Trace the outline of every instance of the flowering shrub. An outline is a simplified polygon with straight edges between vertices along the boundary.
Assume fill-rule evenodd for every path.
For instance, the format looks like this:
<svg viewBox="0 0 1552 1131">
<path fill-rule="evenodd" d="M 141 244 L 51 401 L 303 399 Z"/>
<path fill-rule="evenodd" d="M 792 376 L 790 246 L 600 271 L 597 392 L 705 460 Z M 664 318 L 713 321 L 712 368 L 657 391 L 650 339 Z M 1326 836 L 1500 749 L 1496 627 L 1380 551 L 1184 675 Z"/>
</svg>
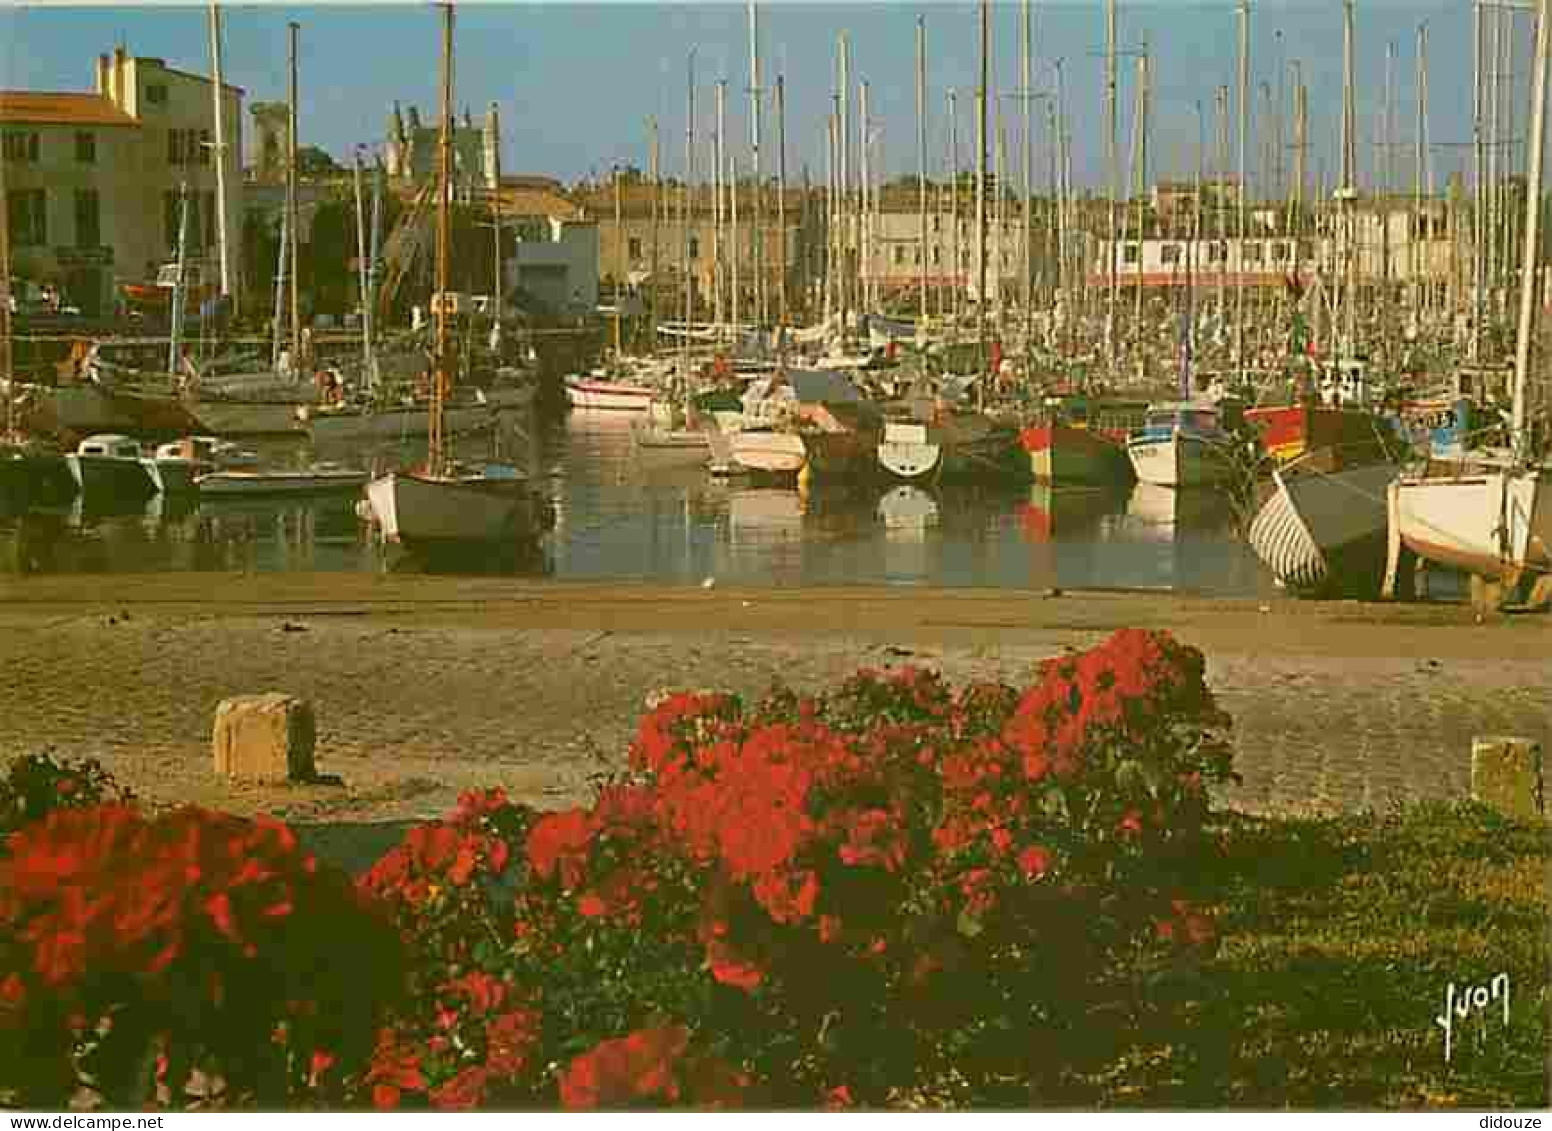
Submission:
<svg viewBox="0 0 1552 1131">
<path fill-rule="evenodd" d="M 110 802 L 123 804 L 132 801 L 131 792 L 117 783 L 97 759 L 57 759 L 49 752 L 21 756 L 12 760 L 0 782 L 0 841 L 9 834 L 59 808 L 84 807 Z"/>
<path fill-rule="evenodd" d="M 300 1102 L 311 1093 L 324 1103 L 368 1055 L 376 1012 L 396 993 L 401 972 L 397 937 L 340 874 L 321 869 L 284 826 L 265 820 L 249 821 L 189 807 L 151 820 L 124 805 L 60 809 L 11 835 L 0 863 L 0 1088 L 35 1106 L 64 1107 L 85 1087 L 113 1106 Z"/>
<path fill-rule="evenodd" d="M 1035 1094 L 1069 1065 L 1115 968 L 1149 953 L 1197 953 L 1213 945 L 1211 918 L 1187 900 L 1181 880 L 1207 846 L 1208 787 L 1233 777 L 1200 654 L 1162 634 L 1125 630 L 1091 651 L 1042 664 L 1028 689 L 977 683 L 956 691 L 931 671 L 860 672 L 830 693 L 808 698 L 783 690 L 748 708 L 727 694 L 670 694 L 642 718 L 624 779 L 606 786 L 591 807 L 538 816 L 495 793 L 469 796 L 448 819 L 415 830 L 362 881 L 365 890 L 393 905 L 413 954 L 416 1006 L 386 1027 L 355 1094 L 380 1106 L 730 1106 L 749 1101 L 795 1106 L 882 1104 L 953 1077 L 977 1096 L 986 1081 L 1016 1079 Z"/>
</svg>

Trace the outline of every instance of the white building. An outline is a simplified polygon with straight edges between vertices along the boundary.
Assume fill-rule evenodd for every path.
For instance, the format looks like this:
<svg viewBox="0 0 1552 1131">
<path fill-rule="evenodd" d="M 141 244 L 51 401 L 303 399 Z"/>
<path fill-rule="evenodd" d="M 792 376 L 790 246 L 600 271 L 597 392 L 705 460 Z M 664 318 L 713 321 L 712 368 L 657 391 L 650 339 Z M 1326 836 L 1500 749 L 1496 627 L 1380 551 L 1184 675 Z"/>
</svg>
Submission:
<svg viewBox="0 0 1552 1131">
<path fill-rule="evenodd" d="M 207 280 L 218 279 L 212 81 L 169 67 L 160 59 L 130 56 L 122 47 L 97 59 L 92 93 L 0 91 L 0 136 L 3 140 L 5 204 L 14 274 L 60 285 L 71 302 L 90 315 L 110 311 L 118 284 L 152 281 L 159 265 L 174 257 L 178 241 L 181 190 L 187 186 L 189 203 L 188 254 Z M 241 275 L 242 175 L 242 90 L 228 85 L 222 95 L 226 197 L 226 235 L 234 290 Z"/>
<path fill-rule="evenodd" d="M 520 187 L 503 187 L 501 194 L 502 227 L 514 234 L 513 253 L 504 263 L 503 286 L 509 303 L 522 291 L 558 314 L 579 316 L 593 313 L 599 301 L 599 233 L 597 223 L 584 217 L 576 205 L 557 193 Z"/>
</svg>

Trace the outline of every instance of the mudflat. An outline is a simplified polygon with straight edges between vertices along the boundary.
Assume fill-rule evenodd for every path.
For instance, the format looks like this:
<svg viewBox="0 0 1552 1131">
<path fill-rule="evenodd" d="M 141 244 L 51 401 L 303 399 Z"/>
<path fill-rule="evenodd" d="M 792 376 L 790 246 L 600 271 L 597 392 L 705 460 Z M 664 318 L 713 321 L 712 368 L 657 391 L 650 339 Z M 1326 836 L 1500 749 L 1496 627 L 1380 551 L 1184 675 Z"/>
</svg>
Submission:
<svg viewBox="0 0 1552 1131">
<path fill-rule="evenodd" d="M 466 788 L 496 785 L 543 807 L 585 798 L 595 775 L 620 767 L 645 696 L 663 687 L 716 687 L 756 696 L 776 681 L 816 689 L 859 668 L 912 664 L 936 667 L 952 680 L 995 677 L 1018 684 L 1035 662 L 1127 626 L 1166 629 L 1206 652 L 1210 685 L 1235 721 L 1238 768 L 1246 780 L 1222 800 L 1251 811 L 1316 812 L 1466 795 L 1473 735 L 1519 733 L 1552 745 L 1552 617 L 1507 615 L 1478 624 L 1467 607 L 1204 599 L 1171 594 L 890 588 L 738 589 L 362 574 L 161 574 L 0 579 L 0 756 L 51 747 L 64 756 L 96 756 L 152 804 L 197 803 L 243 813 L 268 813 L 302 825 L 383 826 L 443 813 Z M 209 740 L 216 705 L 224 696 L 278 690 L 311 698 L 318 709 L 318 767 L 343 785 L 235 786 L 214 777 Z"/>
</svg>

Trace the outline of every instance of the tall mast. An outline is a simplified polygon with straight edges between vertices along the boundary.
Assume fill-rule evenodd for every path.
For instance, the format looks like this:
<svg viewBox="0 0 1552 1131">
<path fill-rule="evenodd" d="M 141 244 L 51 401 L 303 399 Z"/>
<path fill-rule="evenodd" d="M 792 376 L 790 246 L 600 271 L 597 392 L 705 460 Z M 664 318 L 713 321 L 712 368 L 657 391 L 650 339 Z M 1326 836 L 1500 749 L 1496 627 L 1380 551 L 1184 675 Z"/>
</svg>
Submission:
<svg viewBox="0 0 1552 1131">
<path fill-rule="evenodd" d="M 750 137 L 753 189 L 751 266 L 755 281 L 755 300 L 759 326 L 763 327 L 769 323 L 768 301 L 762 226 L 763 220 L 760 148 L 761 140 L 761 75 L 759 53 L 757 12 L 755 0 L 748 0 L 750 87 Z"/>
<path fill-rule="evenodd" d="M 0 223 L 0 391 L 5 395 L 6 413 L 5 425 L 7 433 L 15 433 L 15 399 L 10 308 L 10 256 L 8 223 Z M 0 201 L 6 198 L 6 159 L 0 146 Z"/>
<path fill-rule="evenodd" d="M 492 218 L 494 237 L 493 321 L 491 343 L 492 349 L 499 349 L 500 344 L 503 306 L 503 243 L 501 177 L 501 138 L 498 107 L 493 101 L 489 106 L 488 113 L 494 145 L 492 155 L 493 162 L 492 175 L 494 190 L 492 196 Z M 616 228 L 617 238 L 620 232 L 620 226 L 617 219 Z"/>
<path fill-rule="evenodd" d="M 962 254 L 959 206 L 961 193 L 958 136 L 957 91 L 950 87 L 947 92 L 952 173 L 951 201 L 953 304 L 953 317 L 956 328 L 962 312 Z"/>
<path fill-rule="evenodd" d="M 685 177 L 682 197 L 682 246 L 684 269 L 684 323 L 681 339 L 682 379 L 688 382 L 690 378 L 690 329 L 693 311 L 692 238 L 691 233 L 693 181 L 695 168 L 694 155 L 694 81 L 696 52 L 693 46 L 688 54 Z"/>
<path fill-rule="evenodd" d="M 784 331 L 788 321 L 788 292 L 787 287 L 788 265 L 787 235 L 785 213 L 786 174 L 784 76 L 778 74 L 775 83 L 775 107 L 777 130 L 778 193 L 777 204 L 779 295 L 779 325 Z M 785 334 L 779 337 L 784 342 Z"/>
<path fill-rule="evenodd" d="M 1550 29 L 1548 0 L 1539 0 L 1532 88 L 1530 132 L 1528 138 L 1526 200 L 1522 256 L 1525 269 L 1521 274 L 1519 320 L 1516 347 L 1512 412 L 1512 426 L 1515 445 L 1521 456 L 1529 456 L 1528 407 L 1527 403 L 1530 360 L 1536 325 L 1536 297 L 1540 258 L 1539 234 L 1548 71 Z"/>
<path fill-rule="evenodd" d="M 1218 262 L 1217 297 L 1217 314 L 1220 324 L 1226 316 L 1226 295 L 1228 260 L 1228 211 L 1224 199 L 1224 191 L 1229 181 L 1229 125 L 1228 118 L 1229 88 L 1221 84 L 1216 93 L 1216 104 L 1218 164 L 1219 174 L 1218 191 L 1215 195 L 1215 211 L 1217 215 Z"/>
<path fill-rule="evenodd" d="M 869 196 L 871 181 L 870 149 L 868 136 L 871 125 L 869 106 L 869 82 L 863 79 L 859 84 L 859 118 L 858 125 L 859 157 L 859 195 L 858 200 L 860 265 L 859 270 L 860 293 L 859 314 L 873 310 L 875 265 L 873 261 L 872 231 L 869 212 Z"/>
<path fill-rule="evenodd" d="M 918 220 L 919 242 L 919 267 L 918 271 L 919 299 L 919 317 L 925 322 L 928 315 L 928 280 L 927 163 L 926 79 L 926 41 L 925 18 L 919 14 L 916 25 L 916 109 L 917 115 L 919 215 Z"/>
<path fill-rule="evenodd" d="M 1355 89 L 1354 0 L 1344 0 L 1344 68 L 1342 156 L 1341 185 L 1337 192 L 1341 208 L 1344 252 L 1344 334 L 1347 339 L 1341 351 L 1349 355 L 1356 349 L 1356 319 L 1357 257 L 1355 219 L 1357 158 L 1356 154 Z"/>
<path fill-rule="evenodd" d="M 724 314 L 726 307 L 724 291 L 724 251 L 721 231 L 724 217 L 725 191 L 724 177 L 725 167 L 724 124 L 726 80 L 718 80 L 714 86 L 715 120 L 713 142 L 712 178 L 713 196 L 713 217 L 711 249 L 712 275 L 712 321 L 719 326 L 726 324 Z"/>
<path fill-rule="evenodd" d="M 1394 41 L 1386 43 L 1384 91 L 1380 123 L 1380 160 L 1376 171 L 1379 182 L 1375 195 L 1377 201 L 1381 232 L 1381 295 L 1388 295 L 1392 277 L 1389 202 L 1394 183 L 1394 70 L 1396 49 Z M 1388 320 L 1381 325 L 1381 334 L 1388 337 Z M 1409 248 L 1415 248 L 1415 239 L 1408 239 Z M 1415 270 L 1415 259 L 1410 266 Z"/>
<path fill-rule="evenodd" d="M 1412 262 L 1411 266 L 1415 288 L 1414 308 L 1420 321 L 1424 306 L 1427 290 L 1424 278 L 1424 271 L 1427 265 L 1427 245 L 1423 239 L 1432 226 L 1423 211 L 1427 156 L 1427 26 L 1425 22 L 1419 24 L 1417 31 L 1417 114 L 1415 148 L 1414 201 L 1415 221 Z"/>
<path fill-rule="evenodd" d="M 450 197 L 452 169 L 454 4 L 448 1 L 443 7 L 442 78 L 442 114 L 440 123 L 436 231 L 435 371 L 431 402 L 428 453 L 428 472 L 433 478 L 445 474 L 446 456 L 444 424 L 445 400 L 451 380 L 451 346 L 449 297 L 450 275 Z"/>
<path fill-rule="evenodd" d="M 366 206 L 361 152 L 358 146 L 354 154 L 353 171 L 353 183 L 357 220 L 358 277 L 361 292 L 362 314 L 361 326 L 363 373 L 369 386 L 373 384 L 373 359 L 371 321 L 371 302 L 368 251 L 368 231 L 371 221 Z"/>
<path fill-rule="evenodd" d="M 1023 185 L 1023 224 L 1022 259 L 1025 353 L 1027 358 L 1031 352 L 1033 329 L 1033 224 L 1032 217 L 1033 155 L 1031 121 L 1031 109 L 1033 97 L 1031 68 L 1033 47 L 1031 0 L 1022 0 L 1020 94 L 1022 113 Z"/>
<path fill-rule="evenodd" d="M 297 156 L 298 144 L 298 64 L 297 60 L 299 24 L 291 21 L 288 25 L 288 67 L 289 73 L 286 184 L 286 208 L 289 267 L 290 353 L 293 377 L 300 380 L 303 370 L 301 351 L 300 299 L 299 293 L 298 180 Z"/>
<path fill-rule="evenodd" d="M 1056 279 L 1057 293 L 1062 296 L 1064 311 L 1063 323 L 1073 313 L 1065 289 L 1070 274 L 1067 263 L 1067 234 L 1071 216 L 1066 156 L 1067 152 L 1065 110 L 1064 59 L 1058 58 L 1055 62 L 1055 104 L 1051 111 L 1054 121 L 1056 177 L 1055 241 Z"/>
<path fill-rule="evenodd" d="M 1144 229 L 1148 176 L 1148 148 L 1150 81 L 1150 59 L 1147 37 L 1142 38 L 1142 48 L 1137 60 L 1136 124 L 1137 150 L 1136 188 L 1137 196 L 1137 235 L 1140 250 L 1145 245 L 1146 233 Z M 1143 311 L 1142 256 L 1139 250 L 1138 265 L 1138 276 L 1135 299 L 1135 323 L 1137 336 L 1141 339 Z M 1139 364 L 1144 363 L 1143 353 L 1139 351 Z"/>
<path fill-rule="evenodd" d="M 649 171 L 652 195 L 651 258 L 651 280 L 648 292 L 648 316 L 650 327 L 648 339 L 651 349 L 655 351 L 657 342 L 659 272 L 661 199 L 659 128 L 657 118 L 653 116 L 648 118 L 649 142 Z"/>
<path fill-rule="evenodd" d="M 213 157 L 216 175 L 216 216 L 220 277 L 220 293 L 223 298 L 229 298 L 233 294 L 227 231 L 226 166 L 225 126 L 221 18 L 218 5 L 212 0 L 210 7 L 210 26 L 214 111 L 214 148 Z"/>
<path fill-rule="evenodd" d="M 740 271 L 740 237 L 738 217 L 739 178 L 736 158 L 731 152 L 724 139 L 719 147 L 724 156 L 723 182 L 729 195 L 731 304 L 731 322 L 733 326 L 734 341 L 737 341 L 741 319 L 742 303 Z M 725 80 L 719 83 L 719 91 L 726 86 Z"/>
<path fill-rule="evenodd" d="M 1295 157 L 1294 183 L 1291 187 L 1291 213 L 1290 232 L 1293 244 L 1292 256 L 1295 280 L 1302 281 L 1301 266 L 1302 228 L 1307 178 L 1308 116 L 1307 89 L 1303 83 L 1301 62 L 1295 60 L 1293 65 L 1295 77 L 1294 82 L 1294 135 Z"/>
<path fill-rule="evenodd" d="M 1250 110 L 1249 15 L 1249 0 L 1239 0 L 1239 98 L 1238 147 L 1239 189 L 1238 198 L 1239 284 L 1236 288 L 1235 351 L 1236 376 L 1242 380 L 1244 375 L 1245 279 L 1245 245 L 1248 234 L 1248 212 L 1247 145 Z"/>
<path fill-rule="evenodd" d="M 1108 159 L 1108 228 L 1107 232 L 1108 304 L 1106 323 L 1106 355 L 1112 381 L 1116 374 L 1116 322 L 1119 293 L 1119 263 L 1117 203 L 1119 193 L 1118 106 L 1116 0 L 1106 0 L 1106 100 Z"/>
<path fill-rule="evenodd" d="M 1485 85 L 1483 8 L 1479 2 L 1474 5 L 1473 18 L 1474 83 L 1473 88 L 1473 159 L 1474 165 L 1472 294 L 1470 356 L 1473 363 L 1480 363 L 1481 337 L 1481 324 L 1485 309 L 1483 298 L 1486 284 L 1485 263 L 1486 224 L 1485 203 Z"/>
<path fill-rule="evenodd" d="M 176 265 L 176 281 L 172 297 L 170 334 L 167 365 L 167 372 L 184 377 L 179 363 L 182 334 L 187 296 L 186 271 L 189 199 L 187 181 L 180 183 L 179 200 L 179 226 Z"/>
<path fill-rule="evenodd" d="M 617 163 L 613 171 L 613 188 L 614 220 L 616 239 L 616 278 L 613 308 L 613 340 L 614 354 L 617 361 L 622 356 L 622 310 L 623 292 L 627 270 L 626 243 L 623 232 L 621 170 Z"/>
<path fill-rule="evenodd" d="M 839 35 L 838 47 L 839 51 L 839 102 L 837 132 L 839 158 L 838 171 L 838 213 L 841 224 L 841 236 L 840 241 L 842 260 L 839 297 L 840 297 L 841 335 L 846 336 L 851 293 L 853 230 L 851 220 L 849 164 L 850 128 L 849 101 L 849 34 L 843 30 Z"/>
<path fill-rule="evenodd" d="M 832 112 L 826 117 L 826 249 L 824 285 L 824 320 L 827 324 L 838 309 L 839 224 L 837 179 L 838 174 L 837 118 L 838 95 L 832 94 Z"/>
<path fill-rule="evenodd" d="M 980 9 L 980 84 L 977 103 L 978 134 L 977 143 L 977 191 L 976 234 L 978 285 L 977 318 L 977 337 L 981 363 L 979 367 L 982 379 L 976 383 L 983 403 L 988 376 L 987 371 L 986 315 L 987 301 L 987 187 L 990 14 L 989 0 L 981 0 Z"/>
</svg>

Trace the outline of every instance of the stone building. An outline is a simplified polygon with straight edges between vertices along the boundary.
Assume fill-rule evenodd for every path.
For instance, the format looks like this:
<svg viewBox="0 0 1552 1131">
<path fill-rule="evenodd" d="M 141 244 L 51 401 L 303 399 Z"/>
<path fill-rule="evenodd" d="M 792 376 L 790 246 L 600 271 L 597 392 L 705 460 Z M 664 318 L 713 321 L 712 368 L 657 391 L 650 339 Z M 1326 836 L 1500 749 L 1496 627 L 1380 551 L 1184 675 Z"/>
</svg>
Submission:
<svg viewBox="0 0 1552 1131">
<path fill-rule="evenodd" d="M 208 283 L 219 279 L 212 80 L 169 67 L 162 59 L 133 56 L 121 47 L 97 58 L 92 92 L 0 91 L 0 136 L 3 140 L 5 205 L 14 274 L 59 285 L 69 300 L 89 315 L 111 311 L 119 284 L 147 282 L 177 253 L 181 190 L 187 186 L 189 207 L 188 258 Z M 222 93 L 226 195 L 226 235 L 234 290 L 241 277 L 242 174 L 242 90 L 227 84 Z"/>
<path fill-rule="evenodd" d="M 384 152 L 385 167 L 390 178 L 420 183 L 436 176 L 440 133 L 439 122 L 423 124 L 417 108 L 411 104 L 404 112 L 396 102 L 388 118 Z M 452 139 L 454 185 L 460 188 L 494 188 L 499 176 L 499 127 L 496 108 L 492 104 L 480 126 L 476 126 L 466 108 L 461 125 L 455 120 Z"/>
</svg>

